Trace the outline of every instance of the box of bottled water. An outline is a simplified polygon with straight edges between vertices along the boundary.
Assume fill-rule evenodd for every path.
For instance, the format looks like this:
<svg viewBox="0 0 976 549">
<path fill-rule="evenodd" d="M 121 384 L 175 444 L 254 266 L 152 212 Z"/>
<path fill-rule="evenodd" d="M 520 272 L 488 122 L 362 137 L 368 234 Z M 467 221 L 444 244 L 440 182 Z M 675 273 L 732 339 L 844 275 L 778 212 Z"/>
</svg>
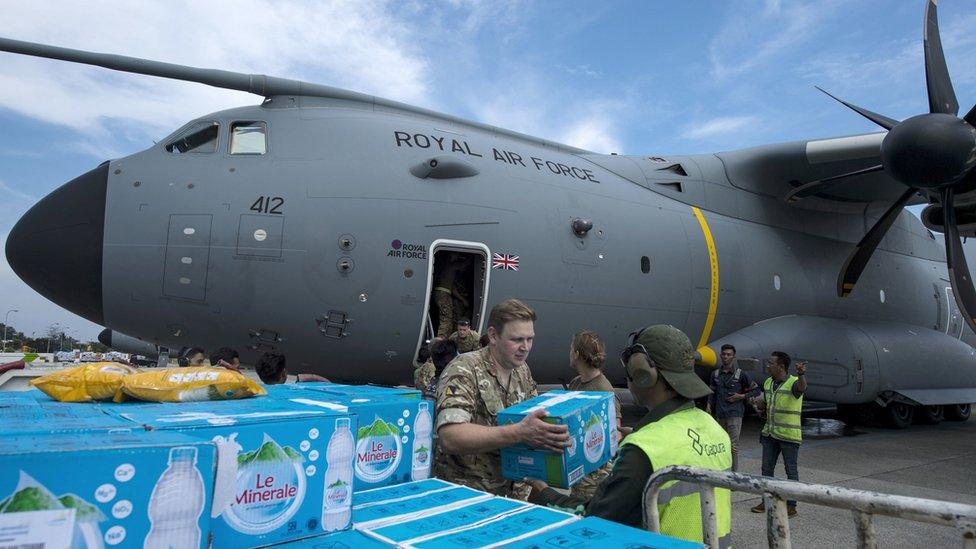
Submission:
<svg viewBox="0 0 976 549">
<path fill-rule="evenodd" d="M 64 403 L 56 401 L 36 389 L 22 392 L 0 392 L 0 422 L 0 436 L 23 434 L 69 433 L 108 431 L 131 428 L 128 423 L 118 418 L 106 414 L 98 403 Z"/>
<path fill-rule="evenodd" d="M 62 434 L 3 435 L 0 454 L 0 543 L 5 547 L 70 547 L 74 549 L 100 549 L 113 546 L 155 548 L 184 547 L 188 548 L 207 547 L 210 527 L 211 503 L 216 463 L 216 449 L 214 443 L 175 433 L 154 433 L 132 431 L 115 433 L 97 432 Z"/>
<path fill-rule="evenodd" d="M 211 515 L 214 547 L 251 547 L 271 544 L 347 529 L 351 522 L 355 418 L 344 405 L 329 403 L 314 407 L 271 398 L 167 404 L 116 405 L 110 409 L 119 416 L 156 431 L 176 431 L 214 443 L 217 450 L 217 468 Z"/>
<path fill-rule="evenodd" d="M 505 545 L 506 549 L 525 549 L 554 548 L 611 547 L 673 549 L 701 549 L 703 544 L 674 538 L 595 517 L 588 517 L 581 520 L 564 524 L 553 529 L 547 530 Z"/>
<path fill-rule="evenodd" d="M 539 479 L 555 487 L 568 488 L 590 473 L 600 468 L 616 454 L 618 441 L 615 406 L 613 393 L 554 390 L 502 410 L 497 415 L 498 426 L 521 422 L 530 413 L 540 408 L 545 409 L 547 414 L 543 421 L 567 426 L 570 437 L 570 446 L 560 453 L 533 448 L 520 444 L 501 449 L 502 475 L 515 481 L 525 478 Z"/>
<path fill-rule="evenodd" d="M 374 539 L 395 547 L 453 548 L 464 547 L 495 547 L 579 520 L 575 515 L 558 510 L 540 507 L 438 479 L 428 479 L 354 493 L 353 519 L 355 529 Z"/>
<path fill-rule="evenodd" d="M 368 536 L 358 530 L 347 530 L 286 543 L 274 546 L 277 549 L 390 549 L 390 545 Z"/>
<path fill-rule="evenodd" d="M 277 399 L 282 399 L 316 408 L 319 402 L 335 403 L 346 407 L 359 418 L 359 426 L 355 433 L 354 491 L 358 491 L 425 479 L 430 476 L 433 453 L 433 402 L 419 399 L 418 391 L 368 386 L 344 386 L 324 384 L 294 384 L 289 387 L 280 385 L 269 387 L 269 395 Z"/>
</svg>

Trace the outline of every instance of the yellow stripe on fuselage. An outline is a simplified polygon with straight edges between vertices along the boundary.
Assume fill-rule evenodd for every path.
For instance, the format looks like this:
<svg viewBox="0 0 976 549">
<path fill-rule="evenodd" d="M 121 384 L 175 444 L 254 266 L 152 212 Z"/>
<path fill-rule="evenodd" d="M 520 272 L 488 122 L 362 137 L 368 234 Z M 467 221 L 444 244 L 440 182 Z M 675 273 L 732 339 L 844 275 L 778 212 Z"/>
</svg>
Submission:
<svg viewBox="0 0 976 549">
<path fill-rule="evenodd" d="M 702 331 L 697 347 L 700 348 L 704 346 L 708 343 L 717 310 L 719 291 L 719 269 L 717 253 L 714 241 L 709 226 L 700 209 L 696 207 L 692 207 L 693 212 L 700 224 L 708 252 L 710 268 L 710 291 L 708 311 L 705 324 Z"/>
</svg>

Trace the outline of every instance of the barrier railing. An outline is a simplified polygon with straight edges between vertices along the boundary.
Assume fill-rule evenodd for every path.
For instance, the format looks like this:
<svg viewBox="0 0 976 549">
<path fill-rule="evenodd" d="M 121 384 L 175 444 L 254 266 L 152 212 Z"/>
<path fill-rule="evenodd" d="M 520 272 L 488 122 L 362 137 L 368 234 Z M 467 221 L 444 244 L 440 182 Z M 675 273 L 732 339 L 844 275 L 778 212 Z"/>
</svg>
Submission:
<svg viewBox="0 0 976 549">
<path fill-rule="evenodd" d="M 697 484 L 700 493 L 704 542 L 708 547 L 717 549 L 726 545 L 718 537 L 714 489 L 720 488 L 763 495 L 767 516 L 767 539 L 770 548 L 787 549 L 791 547 L 790 530 L 787 512 L 787 499 L 816 505 L 851 510 L 859 548 L 874 548 L 878 546 L 873 519 L 877 515 L 953 527 L 960 531 L 963 549 L 976 549 L 976 506 L 935 500 L 894 495 L 828 485 L 814 484 L 738 473 L 724 472 L 680 466 L 668 466 L 654 473 L 647 482 L 643 497 L 644 527 L 652 531 L 660 532 L 658 498 L 665 483 L 674 480 Z"/>
</svg>

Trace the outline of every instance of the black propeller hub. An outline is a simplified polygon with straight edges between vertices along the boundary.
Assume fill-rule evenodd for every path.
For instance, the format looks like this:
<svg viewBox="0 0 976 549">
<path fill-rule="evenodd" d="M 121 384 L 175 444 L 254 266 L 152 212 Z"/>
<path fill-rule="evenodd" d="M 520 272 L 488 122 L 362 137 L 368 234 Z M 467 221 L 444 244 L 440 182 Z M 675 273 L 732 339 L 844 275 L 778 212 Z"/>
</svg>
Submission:
<svg viewBox="0 0 976 549">
<path fill-rule="evenodd" d="M 950 114 L 930 113 L 909 118 L 895 125 L 884 138 L 881 149 L 883 166 L 890 175 L 905 185 L 926 188 L 936 188 L 948 186 L 960 180 L 976 163 L 976 129 L 965 121 Z"/>
</svg>

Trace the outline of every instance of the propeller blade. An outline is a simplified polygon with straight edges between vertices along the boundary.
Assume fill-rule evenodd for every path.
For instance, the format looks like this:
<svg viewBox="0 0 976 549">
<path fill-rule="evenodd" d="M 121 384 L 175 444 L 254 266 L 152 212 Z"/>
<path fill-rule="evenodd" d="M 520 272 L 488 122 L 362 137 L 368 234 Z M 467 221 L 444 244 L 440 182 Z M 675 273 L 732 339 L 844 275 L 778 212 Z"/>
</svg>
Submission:
<svg viewBox="0 0 976 549">
<path fill-rule="evenodd" d="M 818 86 L 814 86 L 820 91 L 870 120 L 880 126 L 888 130 L 894 127 L 899 121 L 890 118 L 852 104 L 837 97 Z"/>
<path fill-rule="evenodd" d="M 976 126 L 976 106 L 975 104 L 965 116 L 964 120 L 972 126 Z"/>
<path fill-rule="evenodd" d="M 929 103 L 930 113 L 941 113 L 958 115 L 959 106 L 951 82 L 944 56 L 939 31 L 936 0 L 928 0 L 925 13 L 925 23 L 923 37 L 926 79 Z"/>
<path fill-rule="evenodd" d="M 862 238 L 848 257 L 840 272 L 837 283 L 837 292 L 839 297 L 846 297 L 850 294 L 877 247 L 901 212 L 905 205 L 918 191 L 914 188 L 909 188 L 881 217 Z"/>
<path fill-rule="evenodd" d="M 950 187 L 942 189 L 942 200 L 944 220 L 944 231 L 948 273 L 957 305 L 971 330 L 976 331 L 976 289 L 973 284 L 956 224 L 956 218 L 953 206 L 954 190 Z"/>
<path fill-rule="evenodd" d="M 792 203 L 816 194 L 825 190 L 836 184 L 841 179 L 849 177 L 871 173 L 883 170 L 883 165 L 878 165 L 867 168 L 815 181 L 796 187 L 785 196 L 786 203 Z"/>
</svg>

